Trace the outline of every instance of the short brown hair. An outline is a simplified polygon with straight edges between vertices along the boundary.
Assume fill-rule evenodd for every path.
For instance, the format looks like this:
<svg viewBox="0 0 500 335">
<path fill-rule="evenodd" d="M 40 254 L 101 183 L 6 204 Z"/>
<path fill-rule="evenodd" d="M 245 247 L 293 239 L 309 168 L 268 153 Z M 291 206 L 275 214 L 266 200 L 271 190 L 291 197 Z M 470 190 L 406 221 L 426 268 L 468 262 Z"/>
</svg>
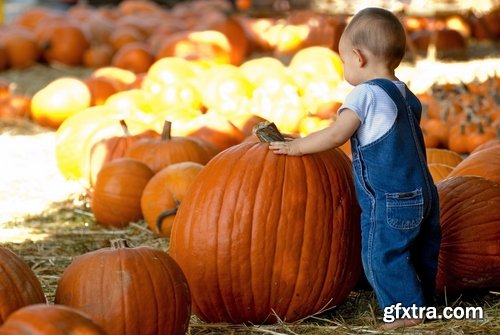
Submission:
<svg viewBox="0 0 500 335">
<path fill-rule="evenodd" d="M 349 38 L 354 47 L 365 48 L 378 57 L 383 57 L 387 59 L 389 67 L 396 68 L 399 64 L 404 56 L 406 48 L 406 34 L 403 26 L 399 19 L 390 11 L 380 8 L 370 7 L 362 10 L 355 14 L 349 23 L 344 32 Z"/>
</svg>

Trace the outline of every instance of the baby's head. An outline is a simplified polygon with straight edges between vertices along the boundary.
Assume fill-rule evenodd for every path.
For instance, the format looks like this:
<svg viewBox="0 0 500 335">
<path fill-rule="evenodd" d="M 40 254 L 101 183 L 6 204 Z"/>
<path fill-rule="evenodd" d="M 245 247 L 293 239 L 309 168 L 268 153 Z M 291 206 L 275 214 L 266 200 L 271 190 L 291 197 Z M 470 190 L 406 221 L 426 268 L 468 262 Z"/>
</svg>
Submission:
<svg viewBox="0 0 500 335">
<path fill-rule="evenodd" d="M 406 34 L 403 26 L 397 17 L 390 11 L 380 8 L 365 8 L 356 14 L 349 23 L 344 32 L 342 37 L 348 39 L 353 49 L 367 50 L 374 56 L 387 62 L 387 66 L 391 71 L 398 67 L 405 53 L 406 43 Z"/>
</svg>

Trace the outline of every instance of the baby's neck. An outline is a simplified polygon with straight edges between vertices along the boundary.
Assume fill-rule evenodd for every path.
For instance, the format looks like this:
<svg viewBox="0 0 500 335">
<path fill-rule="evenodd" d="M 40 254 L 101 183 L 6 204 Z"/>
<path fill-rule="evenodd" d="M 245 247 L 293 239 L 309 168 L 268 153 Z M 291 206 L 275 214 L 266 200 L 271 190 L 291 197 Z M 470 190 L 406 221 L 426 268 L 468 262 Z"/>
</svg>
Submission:
<svg viewBox="0 0 500 335">
<path fill-rule="evenodd" d="M 385 67 L 372 67 L 370 68 L 366 68 L 365 77 L 364 75 L 365 81 L 367 81 L 372 79 L 381 78 L 392 80 L 399 80 L 396 76 L 394 71 L 390 70 Z"/>
</svg>

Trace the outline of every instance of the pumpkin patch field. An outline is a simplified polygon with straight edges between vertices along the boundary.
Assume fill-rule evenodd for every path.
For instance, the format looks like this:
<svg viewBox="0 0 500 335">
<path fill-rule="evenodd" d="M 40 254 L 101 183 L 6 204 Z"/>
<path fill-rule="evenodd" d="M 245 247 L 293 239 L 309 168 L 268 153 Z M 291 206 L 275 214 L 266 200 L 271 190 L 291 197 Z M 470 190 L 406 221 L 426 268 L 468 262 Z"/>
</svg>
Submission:
<svg viewBox="0 0 500 335">
<path fill-rule="evenodd" d="M 235 8 L 227 0 L 164 1 L 127 0 L 105 6 L 92 6 L 92 1 L 64 6 L 64 10 L 43 6 L 31 6 L 0 24 L 0 335 L 56 335 L 79 334 L 95 335 L 330 334 L 500 334 L 500 8 L 497 2 L 464 11 L 459 0 L 446 14 L 433 16 L 410 7 L 399 13 L 408 33 L 408 52 L 395 74 L 415 92 L 424 107 L 421 121 L 429 169 L 439 192 L 442 235 L 436 284 L 435 305 L 439 314 L 448 308 L 483 311 L 482 317 L 429 320 L 409 329 L 385 332 L 379 328 L 383 315 L 361 269 L 360 210 L 355 195 L 349 142 L 337 149 L 298 157 L 272 154 L 268 142 L 303 136 L 329 126 L 351 87 L 345 80 L 337 47 L 339 36 L 349 19 L 350 1 L 332 11 L 333 1 L 311 1 L 314 7 L 304 6 L 302 1 L 274 1 L 271 7 L 264 1 L 236 1 Z"/>
</svg>

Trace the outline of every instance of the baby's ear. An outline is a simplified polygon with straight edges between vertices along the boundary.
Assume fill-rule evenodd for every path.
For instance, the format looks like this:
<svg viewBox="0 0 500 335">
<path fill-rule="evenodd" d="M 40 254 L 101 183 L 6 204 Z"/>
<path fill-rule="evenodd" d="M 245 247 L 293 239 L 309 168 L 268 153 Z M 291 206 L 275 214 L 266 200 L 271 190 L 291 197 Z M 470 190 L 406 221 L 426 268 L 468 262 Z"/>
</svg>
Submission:
<svg viewBox="0 0 500 335">
<path fill-rule="evenodd" d="M 360 67 L 363 67 L 366 63 L 366 58 L 362 51 L 359 49 L 353 49 L 353 51 Z"/>
</svg>

